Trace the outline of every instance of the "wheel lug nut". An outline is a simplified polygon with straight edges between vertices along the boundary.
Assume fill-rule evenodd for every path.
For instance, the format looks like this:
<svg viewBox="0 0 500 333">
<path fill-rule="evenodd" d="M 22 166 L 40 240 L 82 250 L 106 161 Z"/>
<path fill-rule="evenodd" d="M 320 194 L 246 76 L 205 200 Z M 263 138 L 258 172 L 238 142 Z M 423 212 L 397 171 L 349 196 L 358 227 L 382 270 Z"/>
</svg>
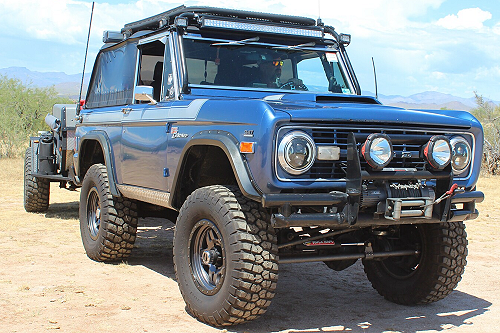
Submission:
<svg viewBox="0 0 500 333">
<path fill-rule="evenodd" d="M 202 263 L 206 265 L 214 264 L 217 261 L 218 257 L 218 253 L 214 250 L 207 250 L 209 249 L 202 251 L 201 257 Z"/>
</svg>

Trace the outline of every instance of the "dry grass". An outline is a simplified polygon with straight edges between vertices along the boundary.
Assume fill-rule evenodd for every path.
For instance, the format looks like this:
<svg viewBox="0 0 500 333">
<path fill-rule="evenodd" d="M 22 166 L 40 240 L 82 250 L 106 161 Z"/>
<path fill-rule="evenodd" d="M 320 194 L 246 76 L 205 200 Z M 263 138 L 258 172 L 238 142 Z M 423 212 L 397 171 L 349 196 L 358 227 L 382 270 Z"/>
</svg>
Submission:
<svg viewBox="0 0 500 333">
<path fill-rule="evenodd" d="M 163 224 L 154 219 L 141 219 L 136 247 L 128 263 L 110 265 L 94 262 L 87 258 L 80 239 L 78 216 L 79 193 L 59 189 L 56 182 L 51 184 L 50 209 L 44 214 L 25 213 L 23 206 L 23 159 L 0 159 L 0 319 L 3 332 L 38 332 L 55 329 L 66 332 L 184 332 L 222 332 L 207 326 L 189 316 L 175 281 L 172 260 L 172 224 Z M 500 176 L 482 176 L 476 187 L 486 193 L 486 200 L 478 206 L 480 218 L 466 223 L 470 242 L 467 270 L 458 290 L 445 300 L 427 307 L 403 307 L 386 302 L 370 287 L 359 267 L 340 272 L 332 272 L 319 263 L 280 267 L 280 290 L 267 315 L 256 321 L 235 330 L 258 332 L 293 332 L 292 327 L 300 328 L 300 332 L 329 331 L 331 327 L 341 327 L 348 331 L 359 332 L 363 322 L 370 322 L 370 331 L 387 331 L 386 327 L 393 327 L 392 331 L 440 331 L 449 324 L 450 331 L 497 332 L 496 322 L 500 316 L 499 275 L 496 266 L 496 241 L 500 236 L 500 229 L 496 226 L 500 216 L 496 199 L 500 197 Z M 331 299 L 342 299 L 342 306 L 329 305 Z M 470 315 L 442 315 L 459 310 Z"/>
<path fill-rule="evenodd" d="M 23 187 L 24 182 L 23 177 L 24 163 L 24 159 L 0 159 L 0 209 L 2 213 L 0 216 L 0 231 L 11 230 L 15 230 L 19 232 L 42 232 L 48 229 L 57 228 L 68 224 L 63 221 L 70 221 L 77 224 L 78 216 L 78 210 L 79 192 L 76 191 L 72 192 L 65 190 L 59 188 L 58 183 L 51 183 L 50 200 L 50 206 L 48 211 L 44 214 L 32 214 L 24 212 L 23 201 Z M 28 226 L 25 221 L 30 221 Z"/>
<path fill-rule="evenodd" d="M 484 202 L 477 204 L 477 208 L 480 214 L 477 220 L 466 222 L 468 235 L 469 244 L 474 244 L 479 241 L 488 249 L 492 249 L 496 247 L 496 241 L 500 235 L 497 225 L 500 218 L 500 213 L 498 201 L 500 197 L 500 175 L 482 175 L 477 184 L 477 189 L 481 191 L 485 194 Z"/>
</svg>

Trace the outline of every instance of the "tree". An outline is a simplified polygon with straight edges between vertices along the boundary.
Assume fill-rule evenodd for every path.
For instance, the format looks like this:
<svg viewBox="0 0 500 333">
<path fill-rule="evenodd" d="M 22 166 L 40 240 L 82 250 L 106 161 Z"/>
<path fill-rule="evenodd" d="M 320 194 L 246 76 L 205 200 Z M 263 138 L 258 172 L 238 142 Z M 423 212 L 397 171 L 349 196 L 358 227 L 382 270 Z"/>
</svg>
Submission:
<svg viewBox="0 0 500 333">
<path fill-rule="evenodd" d="M 484 100 L 483 96 L 479 95 L 475 91 L 475 95 L 477 107 L 472 110 L 472 112 L 481 123 L 483 125 L 484 135 L 484 150 L 483 163 L 487 172 L 493 174 L 500 174 L 500 106 L 497 106 L 489 102 Z"/>
<path fill-rule="evenodd" d="M 24 85 L 20 80 L 3 76 L 0 75 L 0 157 L 14 157 L 22 155 L 29 142 L 29 137 L 37 134 L 38 131 L 49 129 L 44 120 L 46 114 L 51 112 L 53 105 L 59 103 L 75 103 L 67 98 L 57 96 L 57 93 L 54 87 L 43 88 L 33 87 L 29 85 Z"/>
</svg>

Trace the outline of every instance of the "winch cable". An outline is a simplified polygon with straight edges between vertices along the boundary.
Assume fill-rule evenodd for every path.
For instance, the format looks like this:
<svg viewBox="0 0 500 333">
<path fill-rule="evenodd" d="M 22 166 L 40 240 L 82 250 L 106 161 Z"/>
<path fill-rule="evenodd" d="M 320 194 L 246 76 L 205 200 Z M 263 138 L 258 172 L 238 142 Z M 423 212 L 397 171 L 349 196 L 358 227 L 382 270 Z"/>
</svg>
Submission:
<svg viewBox="0 0 500 333">
<path fill-rule="evenodd" d="M 444 193 L 443 194 L 442 196 L 437 199 L 432 203 L 427 205 L 423 205 L 419 207 L 424 207 L 433 205 L 438 204 L 442 201 L 451 197 L 457 193 L 461 193 L 465 191 L 463 189 L 459 189 L 457 184 L 455 183 L 454 183 L 449 190 Z"/>
</svg>

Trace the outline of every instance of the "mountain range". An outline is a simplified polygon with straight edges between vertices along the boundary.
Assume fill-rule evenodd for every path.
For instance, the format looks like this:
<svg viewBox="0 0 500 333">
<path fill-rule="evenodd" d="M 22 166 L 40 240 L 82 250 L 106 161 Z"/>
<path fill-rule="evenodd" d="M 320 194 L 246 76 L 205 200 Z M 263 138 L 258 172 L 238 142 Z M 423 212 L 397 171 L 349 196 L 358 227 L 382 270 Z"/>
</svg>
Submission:
<svg viewBox="0 0 500 333">
<path fill-rule="evenodd" d="M 459 97 L 434 91 L 427 91 L 408 96 L 392 95 L 387 95 L 379 94 L 378 98 L 383 104 L 413 109 L 438 109 L 443 108 L 468 111 L 476 107 L 475 98 L 467 98 Z M 24 67 L 9 67 L 0 69 L 0 75 L 19 79 L 25 84 L 40 87 L 54 86 L 60 95 L 75 99 L 77 100 L 81 82 L 81 74 L 73 74 L 69 75 L 62 72 L 44 72 L 32 71 Z M 83 91 L 85 92 L 91 74 L 86 72 L 85 77 Z M 369 91 L 363 91 L 363 95 L 374 96 L 375 94 Z M 499 106 L 499 102 L 491 101 Z"/>
<path fill-rule="evenodd" d="M 10 67 L 6 68 L 0 69 L 0 75 L 12 78 L 15 78 L 21 81 L 26 85 L 29 85 L 37 87 L 46 87 L 53 86 L 60 95 L 74 99 L 78 99 L 78 97 L 81 83 L 82 73 L 69 75 L 63 72 L 44 72 L 32 71 L 24 67 Z M 85 94 L 91 73 L 86 73 L 83 88 L 83 94 Z"/>
<path fill-rule="evenodd" d="M 408 96 L 392 95 L 387 95 L 379 94 L 378 98 L 383 104 L 411 109 L 439 109 L 444 108 L 452 110 L 460 110 L 469 111 L 477 106 L 475 97 L 467 98 L 459 97 L 449 94 L 442 93 L 434 91 L 427 91 Z M 363 91 L 364 95 L 374 96 L 376 95 L 369 91 Z M 496 104 L 500 103 L 491 101 Z"/>
</svg>

